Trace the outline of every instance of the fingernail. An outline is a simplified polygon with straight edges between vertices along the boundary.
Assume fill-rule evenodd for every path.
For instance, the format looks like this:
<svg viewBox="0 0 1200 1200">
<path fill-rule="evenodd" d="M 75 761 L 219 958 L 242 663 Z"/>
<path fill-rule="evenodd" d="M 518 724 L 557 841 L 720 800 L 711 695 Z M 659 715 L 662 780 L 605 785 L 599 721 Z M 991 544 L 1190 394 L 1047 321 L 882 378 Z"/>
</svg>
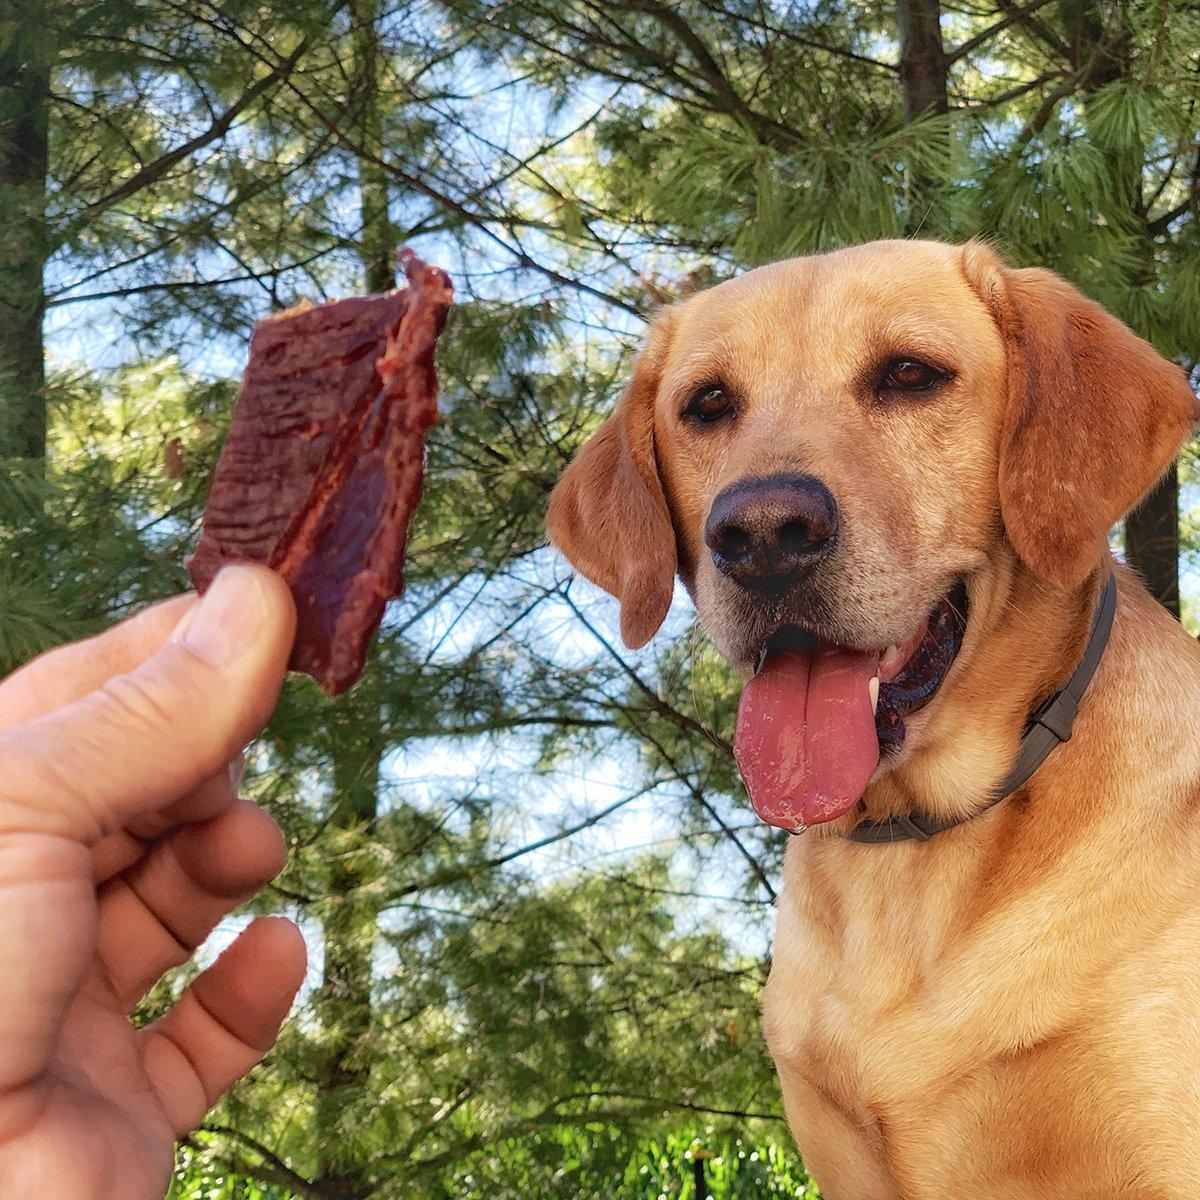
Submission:
<svg viewBox="0 0 1200 1200">
<path fill-rule="evenodd" d="M 195 655 L 216 668 L 225 668 L 231 665 L 250 649 L 261 633 L 266 613 L 264 598 L 256 573 L 248 567 L 232 565 L 222 568 L 197 606 L 174 633 Z"/>
<path fill-rule="evenodd" d="M 232 790 L 237 793 L 243 779 L 246 764 L 244 753 L 239 753 L 235 758 L 230 761 L 227 768 Z"/>
</svg>

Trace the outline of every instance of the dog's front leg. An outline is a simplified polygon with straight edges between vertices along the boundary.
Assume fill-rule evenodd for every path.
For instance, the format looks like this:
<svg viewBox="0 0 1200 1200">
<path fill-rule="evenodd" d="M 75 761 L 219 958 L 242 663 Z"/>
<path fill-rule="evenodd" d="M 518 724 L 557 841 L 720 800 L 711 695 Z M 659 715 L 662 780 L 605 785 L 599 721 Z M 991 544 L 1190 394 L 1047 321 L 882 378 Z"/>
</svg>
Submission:
<svg viewBox="0 0 1200 1200">
<path fill-rule="evenodd" d="M 902 1200 L 885 1168 L 879 1139 L 855 1122 L 810 1083 L 783 1064 L 777 1063 L 787 1119 L 808 1171 L 818 1183 L 826 1200 Z"/>
</svg>

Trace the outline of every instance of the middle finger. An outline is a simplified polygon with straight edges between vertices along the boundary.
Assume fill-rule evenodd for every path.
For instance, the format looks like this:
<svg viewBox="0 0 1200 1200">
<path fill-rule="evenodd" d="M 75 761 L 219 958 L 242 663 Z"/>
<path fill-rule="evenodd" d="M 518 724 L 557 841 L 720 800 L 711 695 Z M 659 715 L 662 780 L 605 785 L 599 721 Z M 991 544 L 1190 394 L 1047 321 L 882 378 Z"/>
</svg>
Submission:
<svg viewBox="0 0 1200 1200">
<path fill-rule="evenodd" d="M 169 969 L 186 962 L 219 922 L 253 895 L 282 869 L 285 853 L 282 834 L 270 815 L 249 801 L 239 800 L 229 810 L 206 822 L 183 827 L 158 843 L 139 864 L 106 882 L 99 895 L 99 930 L 97 952 L 97 981 L 106 986 L 123 1012 L 131 1011 L 154 983 Z"/>
</svg>

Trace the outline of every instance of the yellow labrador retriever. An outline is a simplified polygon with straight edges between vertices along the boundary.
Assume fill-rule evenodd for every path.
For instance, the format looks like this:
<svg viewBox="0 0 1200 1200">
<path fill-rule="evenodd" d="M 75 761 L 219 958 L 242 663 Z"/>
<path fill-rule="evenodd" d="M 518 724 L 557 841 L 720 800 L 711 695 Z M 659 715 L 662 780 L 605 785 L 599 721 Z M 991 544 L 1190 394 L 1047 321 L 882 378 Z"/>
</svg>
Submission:
<svg viewBox="0 0 1200 1200">
<path fill-rule="evenodd" d="M 756 269 L 660 313 L 619 406 L 568 468 L 550 502 L 550 536 L 580 572 L 620 599 L 623 639 L 639 647 L 662 623 L 678 572 L 716 644 L 747 677 L 735 745 L 756 810 L 771 823 L 807 833 L 789 840 L 764 1020 L 792 1131 L 828 1200 L 1157 1200 L 1200 1197 L 1200 648 L 1147 594 L 1107 553 L 1106 532 L 1157 480 L 1197 419 L 1197 402 L 1182 373 L 1120 323 L 1051 272 L 1006 267 L 987 246 L 888 241 Z"/>
</svg>

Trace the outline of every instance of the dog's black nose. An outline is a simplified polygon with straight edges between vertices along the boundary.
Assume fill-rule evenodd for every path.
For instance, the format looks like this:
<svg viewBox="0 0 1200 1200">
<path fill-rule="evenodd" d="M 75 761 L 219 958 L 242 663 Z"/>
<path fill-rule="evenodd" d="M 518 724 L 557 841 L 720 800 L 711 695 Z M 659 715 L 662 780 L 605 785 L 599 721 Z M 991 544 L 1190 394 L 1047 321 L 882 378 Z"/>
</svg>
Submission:
<svg viewBox="0 0 1200 1200">
<path fill-rule="evenodd" d="M 718 570 L 743 586 L 764 591 L 786 587 L 828 554 L 833 546 L 838 528 L 838 509 L 832 493 L 819 479 L 809 475 L 780 474 L 743 480 L 725 489 L 715 498 L 705 526 L 705 539 Z"/>
</svg>

